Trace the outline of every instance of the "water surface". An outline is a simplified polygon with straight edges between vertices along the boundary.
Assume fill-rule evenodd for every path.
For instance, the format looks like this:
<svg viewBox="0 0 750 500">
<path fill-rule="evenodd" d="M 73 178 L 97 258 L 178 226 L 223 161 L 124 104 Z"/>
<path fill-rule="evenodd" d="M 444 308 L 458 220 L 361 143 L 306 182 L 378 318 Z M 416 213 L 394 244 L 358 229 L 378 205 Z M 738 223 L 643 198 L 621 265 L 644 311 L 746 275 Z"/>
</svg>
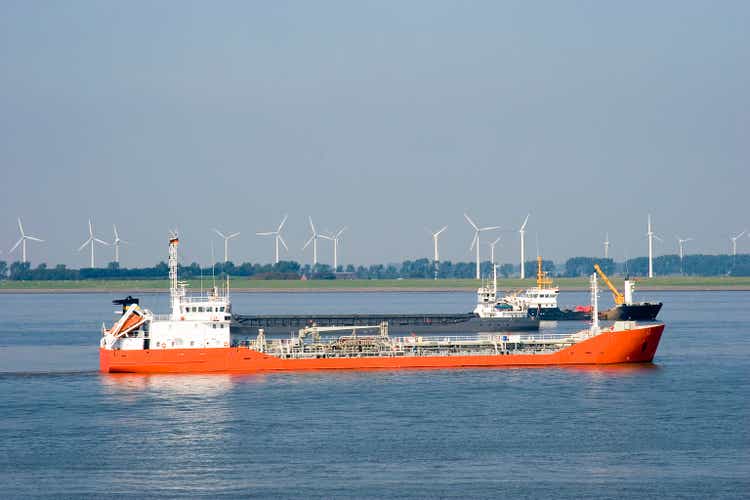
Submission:
<svg viewBox="0 0 750 500">
<path fill-rule="evenodd" d="M 114 318 L 109 294 L 0 295 L 0 497 L 151 497 L 155 496 L 258 497 L 530 497 L 605 498 L 613 497 L 732 498 L 750 497 L 750 384 L 748 327 L 750 292 L 673 292 L 645 295 L 666 302 L 660 317 L 668 324 L 654 365 L 622 367 L 278 373 L 239 376 L 231 375 L 134 376 L 97 373 L 100 322 Z M 247 313 L 336 312 L 453 312 L 471 309 L 472 293 L 255 293 L 234 295 L 234 310 Z M 167 295 L 143 295 L 150 308 L 166 311 Z M 587 303 L 586 293 L 566 293 L 563 300 L 568 304 Z M 547 329 L 569 329 L 581 326 L 561 323 Z"/>
</svg>

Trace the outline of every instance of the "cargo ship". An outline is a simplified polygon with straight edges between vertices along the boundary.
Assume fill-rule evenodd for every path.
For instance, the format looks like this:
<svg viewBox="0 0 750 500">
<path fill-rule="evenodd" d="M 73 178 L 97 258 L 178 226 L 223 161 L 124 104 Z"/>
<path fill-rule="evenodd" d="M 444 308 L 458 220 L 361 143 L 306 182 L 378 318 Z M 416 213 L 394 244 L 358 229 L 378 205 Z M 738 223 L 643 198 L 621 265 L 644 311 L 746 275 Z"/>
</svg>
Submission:
<svg viewBox="0 0 750 500">
<path fill-rule="evenodd" d="M 620 292 L 609 279 L 598 264 L 593 264 L 596 271 L 611 291 L 615 305 L 611 308 L 605 311 L 601 311 L 599 315 L 600 319 L 612 321 L 644 321 L 655 320 L 663 304 L 660 302 L 637 302 L 633 301 L 635 285 L 634 281 L 627 276 L 624 281 L 624 294 Z"/>
<path fill-rule="evenodd" d="M 463 333 L 530 331 L 539 329 L 539 318 L 528 315 L 527 309 L 514 308 L 497 299 L 497 272 L 495 267 L 492 280 L 487 280 L 478 288 L 476 306 L 472 312 L 443 314 L 425 313 L 399 314 L 309 314 L 287 315 L 256 315 L 234 314 L 231 328 L 234 335 L 257 335 L 261 329 L 267 337 L 287 336 L 301 329 L 315 325 L 319 327 L 376 325 L 387 321 L 390 334 L 427 335 L 453 333 Z"/>
<path fill-rule="evenodd" d="M 549 321 L 572 320 L 590 320 L 592 316 L 592 311 L 590 306 L 579 305 L 572 308 L 559 308 L 558 303 L 559 288 L 554 285 L 552 280 L 542 268 L 542 257 L 537 256 L 537 275 L 536 286 L 528 289 L 505 295 L 502 300 L 511 307 L 518 310 L 527 309 L 530 316 Z M 599 266 L 595 265 L 595 270 L 602 278 L 613 293 L 615 306 L 607 310 L 599 311 L 598 318 L 602 320 L 615 321 L 654 321 L 662 307 L 662 303 L 634 302 L 633 298 L 634 284 L 632 280 L 625 279 L 625 293 L 621 294 L 604 274 Z"/>
<path fill-rule="evenodd" d="M 169 241 L 170 314 L 161 316 L 141 307 L 136 298 L 117 301 L 123 307 L 120 317 L 110 329 L 103 325 L 100 346 L 100 371 L 108 373 L 202 373 L 213 372 L 246 373 L 264 371 L 485 367 L 565 365 L 586 365 L 652 362 L 665 325 L 659 323 L 616 322 L 610 328 L 600 328 L 597 315 L 597 279 L 594 273 L 591 277 L 593 320 L 589 328 L 570 334 L 530 334 L 489 333 L 459 337 L 390 336 L 387 321 L 377 325 L 345 325 L 324 327 L 313 325 L 300 329 L 297 335 L 281 339 L 267 339 L 262 328 L 254 339 L 233 339 L 230 332 L 231 312 L 228 281 L 224 292 L 214 288 L 206 295 L 188 296 L 185 284 L 177 280 L 177 236 L 173 235 Z M 363 335 L 356 332 L 377 329 L 377 335 Z M 348 331 L 350 335 L 337 335 L 342 331 Z"/>
</svg>

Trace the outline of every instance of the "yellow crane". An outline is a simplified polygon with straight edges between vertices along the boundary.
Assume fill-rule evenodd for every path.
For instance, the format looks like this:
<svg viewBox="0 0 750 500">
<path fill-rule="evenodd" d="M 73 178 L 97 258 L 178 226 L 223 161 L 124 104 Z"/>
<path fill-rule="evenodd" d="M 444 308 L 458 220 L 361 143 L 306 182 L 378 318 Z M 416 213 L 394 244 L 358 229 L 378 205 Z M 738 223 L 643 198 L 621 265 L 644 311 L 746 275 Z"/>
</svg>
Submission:
<svg viewBox="0 0 750 500">
<path fill-rule="evenodd" d="M 625 304 L 625 298 L 623 294 L 619 292 L 606 275 L 602 270 L 598 264 L 593 264 L 596 271 L 600 276 L 611 291 L 613 295 L 613 297 L 615 304 L 620 305 Z"/>
</svg>

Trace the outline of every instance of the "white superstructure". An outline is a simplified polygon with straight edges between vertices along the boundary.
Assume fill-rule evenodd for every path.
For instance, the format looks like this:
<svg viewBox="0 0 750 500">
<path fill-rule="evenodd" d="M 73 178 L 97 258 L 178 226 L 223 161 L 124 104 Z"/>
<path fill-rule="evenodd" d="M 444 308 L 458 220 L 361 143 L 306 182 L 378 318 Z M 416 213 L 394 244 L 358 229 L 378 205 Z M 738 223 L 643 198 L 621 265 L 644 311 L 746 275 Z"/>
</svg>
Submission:
<svg viewBox="0 0 750 500">
<path fill-rule="evenodd" d="M 517 310 L 521 310 L 558 309 L 558 302 L 559 288 L 553 285 L 552 281 L 542 269 L 542 259 L 538 255 L 537 260 L 538 267 L 537 272 L 537 286 L 530 288 L 511 294 L 506 295 L 503 299 L 504 302 Z"/>
<path fill-rule="evenodd" d="M 528 316 L 528 308 L 520 308 L 510 307 L 505 301 L 497 300 L 497 266 L 493 264 L 493 278 L 492 283 L 486 281 L 477 291 L 477 305 L 473 312 L 481 318 L 524 318 Z"/>
<path fill-rule="evenodd" d="M 186 292 L 187 284 L 178 280 L 177 246 L 180 242 L 175 234 L 169 239 L 170 314 L 158 316 L 147 309 L 141 309 L 137 302 L 126 304 L 119 320 L 109 329 L 103 326 L 101 348 L 116 350 L 179 349 L 230 347 L 231 305 L 228 292 L 228 282 L 225 290 L 221 291 L 216 287 L 211 288 L 208 293 L 191 295 Z"/>
</svg>

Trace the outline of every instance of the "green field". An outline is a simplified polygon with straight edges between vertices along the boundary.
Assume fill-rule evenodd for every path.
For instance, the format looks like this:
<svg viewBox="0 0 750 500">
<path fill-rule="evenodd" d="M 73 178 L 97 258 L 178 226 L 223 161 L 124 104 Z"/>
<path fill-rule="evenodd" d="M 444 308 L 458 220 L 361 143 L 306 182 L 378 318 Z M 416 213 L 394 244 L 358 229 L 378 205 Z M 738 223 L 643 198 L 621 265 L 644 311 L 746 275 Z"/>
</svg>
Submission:
<svg viewBox="0 0 750 500">
<path fill-rule="evenodd" d="M 469 279 L 457 280 L 404 279 L 400 280 L 320 280 L 316 281 L 286 280 L 255 280 L 244 278 L 233 278 L 231 282 L 231 289 L 238 291 L 257 291 L 356 290 L 470 290 L 477 288 L 478 281 Z M 86 280 L 82 281 L 0 281 L 0 291 L 156 291 L 168 289 L 168 280 Z M 670 276 L 639 280 L 637 287 L 641 289 L 750 289 L 750 277 L 691 277 Z M 555 284 L 566 290 L 583 290 L 589 286 L 586 278 L 557 278 Z M 501 279 L 497 282 L 501 289 L 517 289 L 534 286 L 535 280 Z M 195 290 L 199 290 L 201 286 L 200 280 L 189 280 L 190 287 Z M 622 279 L 612 279 L 618 288 L 622 289 Z M 203 286 L 207 286 L 211 283 L 204 279 Z M 604 289 L 604 285 L 600 282 L 600 286 Z"/>
</svg>

